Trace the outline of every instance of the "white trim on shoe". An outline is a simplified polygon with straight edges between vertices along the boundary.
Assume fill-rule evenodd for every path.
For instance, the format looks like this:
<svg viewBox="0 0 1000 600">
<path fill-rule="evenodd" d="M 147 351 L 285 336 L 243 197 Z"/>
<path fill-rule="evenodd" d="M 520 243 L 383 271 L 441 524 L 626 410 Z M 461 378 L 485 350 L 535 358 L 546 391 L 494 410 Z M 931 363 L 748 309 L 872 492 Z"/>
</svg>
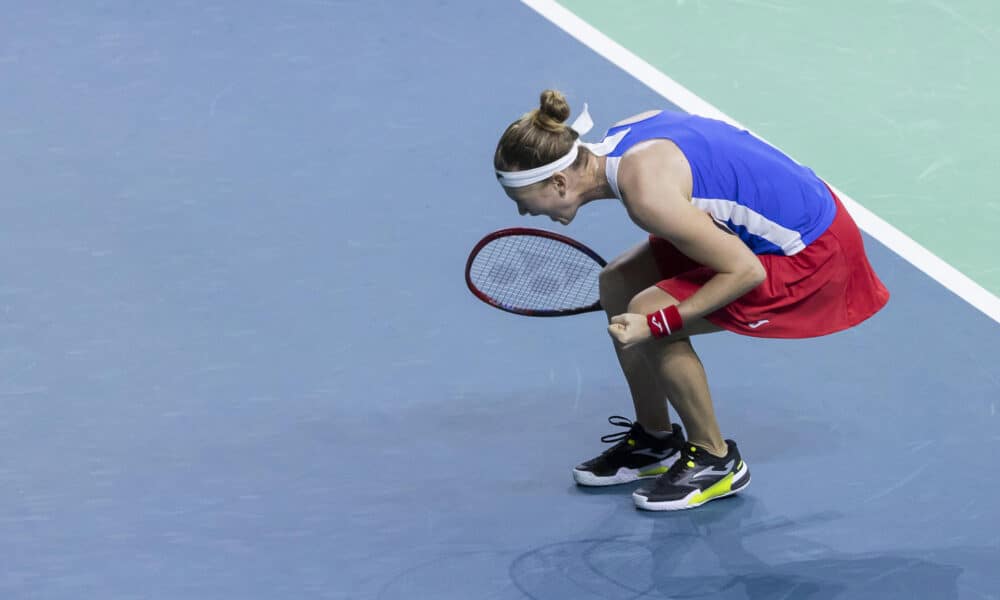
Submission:
<svg viewBox="0 0 1000 600">
<path fill-rule="evenodd" d="M 704 504 L 712 500 L 729 496 L 744 491 L 750 482 L 750 476 L 747 464 L 743 462 L 742 466 L 733 475 L 729 491 L 720 494 L 710 495 L 698 500 L 698 496 L 703 494 L 719 483 L 714 484 L 705 490 L 694 490 L 682 498 L 670 501 L 651 502 L 647 497 L 642 495 L 637 491 L 633 493 L 633 500 L 637 508 L 652 511 L 669 511 L 690 509 Z"/>
</svg>

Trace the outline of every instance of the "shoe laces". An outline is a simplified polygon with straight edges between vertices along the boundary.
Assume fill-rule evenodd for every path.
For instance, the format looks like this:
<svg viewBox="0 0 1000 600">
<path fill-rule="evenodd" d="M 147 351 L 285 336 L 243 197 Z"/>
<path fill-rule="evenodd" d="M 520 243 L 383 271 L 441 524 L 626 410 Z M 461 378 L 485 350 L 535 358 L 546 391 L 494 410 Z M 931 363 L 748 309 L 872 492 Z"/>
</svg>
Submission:
<svg viewBox="0 0 1000 600">
<path fill-rule="evenodd" d="M 626 431 L 620 431 L 602 436 L 601 441 L 605 443 L 610 443 L 615 444 L 612 449 L 623 443 L 626 443 L 632 439 L 632 435 L 636 428 L 640 427 L 639 423 L 632 421 L 624 416 L 614 415 L 608 418 L 608 422 L 614 426 L 626 428 Z"/>
</svg>

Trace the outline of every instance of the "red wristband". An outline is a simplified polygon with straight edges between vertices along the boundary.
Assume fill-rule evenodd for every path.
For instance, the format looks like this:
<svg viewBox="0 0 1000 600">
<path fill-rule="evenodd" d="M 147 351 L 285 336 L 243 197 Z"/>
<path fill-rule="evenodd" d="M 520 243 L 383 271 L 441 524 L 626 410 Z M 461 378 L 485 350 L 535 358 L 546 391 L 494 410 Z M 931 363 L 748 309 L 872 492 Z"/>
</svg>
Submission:
<svg viewBox="0 0 1000 600">
<path fill-rule="evenodd" d="M 683 326 L 683 322 L 680 314 L 677 305 L 672 305 L 653 313 L 647 314 L 647 323 L 654 338 L 659 338 L 668 336 L 680 330 Z"/>
</svg>

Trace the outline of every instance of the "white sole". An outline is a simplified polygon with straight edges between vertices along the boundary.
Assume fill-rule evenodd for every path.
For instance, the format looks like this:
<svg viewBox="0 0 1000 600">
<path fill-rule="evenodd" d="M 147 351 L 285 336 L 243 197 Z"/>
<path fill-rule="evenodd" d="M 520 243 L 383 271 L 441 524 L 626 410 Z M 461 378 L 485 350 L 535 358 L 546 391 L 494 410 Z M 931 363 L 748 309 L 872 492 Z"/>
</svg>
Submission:
<svg viewBox="0 0 1000 600">
<path fill-rule="evenodd" d="M 633 482 L 642 479 L 655 478 L 670 468 L 679 457 L 679 453 L 658 463 L 654 463 L 641 469 L 620 468 L 613 476 L 598 476 L 588 471 L 573 469 L 573 478 L 578 485 L 590 487 L 599 487 L 617 485 Z"/>
<path fill-rule="evenodd" d="M 735 473 L 732 485 L 740 484 L 738 488 L 722 494 L 715 495 L 698 502 L 691 502 L 701 491 L 693 491 L 683 498 L 677 500 L 661 502 L 650 502 L 646 497 L 634 492 L 633 500 L 637 508 L 650 511 L 669 511 L 684 510 L 697 507 L 714 500 L 739 493 L 746 489 L 750 482 L 750 476 L 748 467 L 745 462 L 742 468 Z"/>
</svg>

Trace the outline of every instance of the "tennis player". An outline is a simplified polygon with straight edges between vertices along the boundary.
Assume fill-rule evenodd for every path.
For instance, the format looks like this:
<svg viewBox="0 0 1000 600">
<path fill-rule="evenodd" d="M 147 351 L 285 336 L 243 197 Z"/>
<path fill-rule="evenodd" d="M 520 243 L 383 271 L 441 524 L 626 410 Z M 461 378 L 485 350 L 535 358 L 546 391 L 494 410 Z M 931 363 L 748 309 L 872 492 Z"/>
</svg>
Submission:
<svg viewBox="0 0 1000 600">
<path fill-rule="evenodd" d="M 831 189 L 813 172 L 751 134 L 720 121 L 669 111 L 648 111 L 616 123 L 600 143 L 583 143 L 579 137 L 593 126 L 586 108 L 572 125 L 565 124 L 571 112 L 563 94 L 548 89 L 541 94 L 540 107 L 522 116 L 505 130 L 496 148 L 494 166 L 498 180 L 521 214 L 544 215 L 565 225 L 571 222 L 581 206 L 597 199 L 618 198 L 635 224 L 649 237 L 608 264 L 600 275 L 600 299 L 609 319 L 608 330 L 633 399 L 636 421 L 614 416 L 609 421 L 628 430 L 601 438 L 614 446 L 572 470 L 579 485 L 603 486 L 656 477 L 632 493 L 637 507 L 651 510 L 674 510 L 694 507 L 746 488 L 751 474 L 734 441 L 722 438 L 704 369 L 692 345 L 690 336 L 720 331 L 765 338 L 809 338 L 845 330 L 871 317 L 886 304 L 890 295 L 871 268 L 857 226 Z M 674 407 L 684 428 L 671 423 L 666 402 Z"/>
</svg>

